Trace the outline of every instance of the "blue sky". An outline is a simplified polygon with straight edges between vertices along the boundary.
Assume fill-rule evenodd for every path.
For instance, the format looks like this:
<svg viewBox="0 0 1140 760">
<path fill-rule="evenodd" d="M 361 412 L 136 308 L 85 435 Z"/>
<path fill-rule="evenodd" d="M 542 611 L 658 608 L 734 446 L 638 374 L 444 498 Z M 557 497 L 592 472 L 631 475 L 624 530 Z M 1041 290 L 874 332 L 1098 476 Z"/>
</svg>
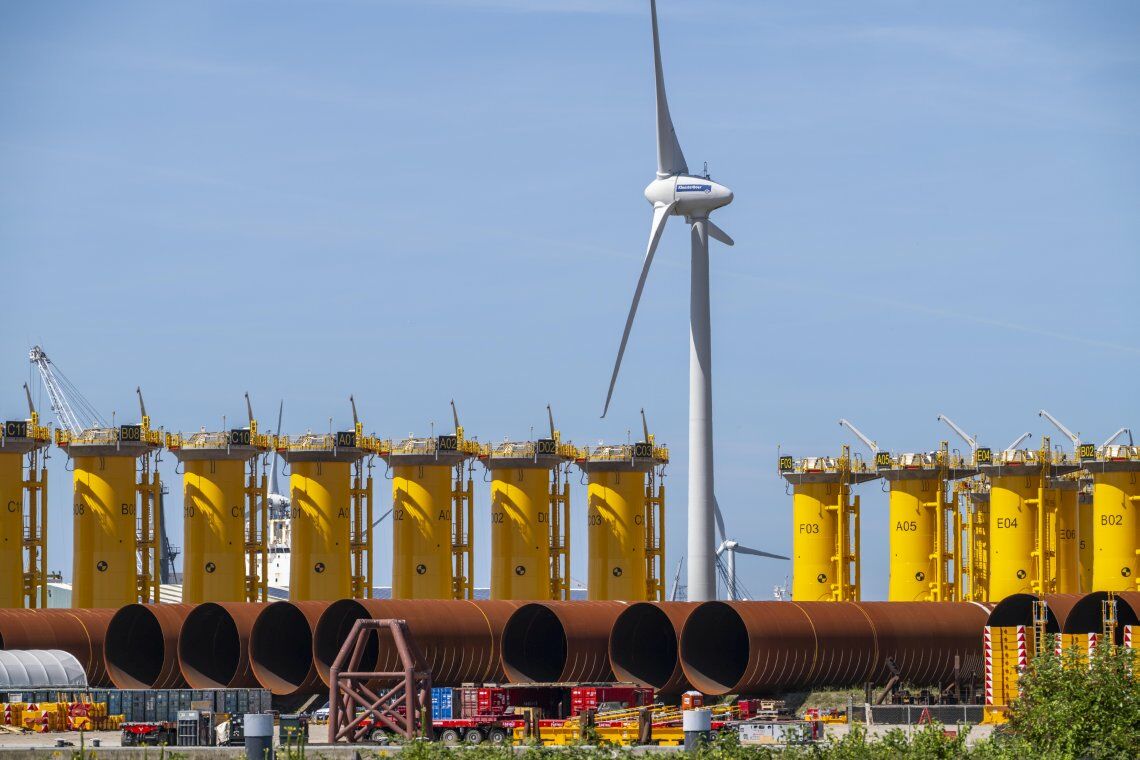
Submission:
<svg viewBox="0 0 1140 760">
<path fill-rule="evenodd" d="M 251 0 L 236 2 L 5 3 L 0 13 L 0 276 L 10 297 L 0 325 L 0 414 L 21 417 L 28 345 L 39 341 L 104 414 L 134 415 L 134 386 L 142 384 L 154 423 L 187 431 L 241 417 L 246 389 L 266 422 L 284 397 L 287 433 L 347 425 L 352 392 L 369 431 L 395 437 L 447 424 L 453 396 L 469 433 L 486 440 L 527 437 L 551 402 L 563 435 L 582 445 L 625 438 L 642 406 L 675 459 L 668 471 L 668 565 L 683 554 L 686 458 L 688 241 L 681 223 L 666 229 L 607 420 L 597 418 L 649 228 L 649 208 L 641 194 L 656 169 L 648 5 L 640 0 Z M 745 543 L 791 553 L 790 499 L 775 472 L 777 446 L 795 455 L 832 454 L 847 439 L 835 420 L 848 416 L 891 450 L 932 449 L 948 434 L 934 419 L 943 411 L 996 447 L 1025 431 L 1048 432 L 1035 413 L 1042 405 L 1093 440 L 1124 424 L 1139 428 L 1140 322 L 1135 304 L 1140 262 L 1140 13 L 1134 3 L 771 3 L 752 0 L 660 0 L 666 79 L 676 126 L 688 161 L 734 189 L 737 200 L 717 216 L 738 246 L 713 246 L 712 269 L 718 495 L 733 534 Z M 863 487 L 865 598 L 886 593 L 886 496 L 875 483 Z M 59 453 L 53 457 L 51 566 L 70 574 L 69 478 Z M 762 595 L 791 572 L 788 563 L 743 559 L 747 586 Z M 585 579 L 583 487 L 576 487 L 574 577 Z M 483 523 L 477 535 L 477 582 L 486 583 L 489 547 Z M 388 582 L 390 533 L 380 531 L 377 577 Z M 176 517 L 181 485 L 168 455 L 163 463 Z"/>
</svg>

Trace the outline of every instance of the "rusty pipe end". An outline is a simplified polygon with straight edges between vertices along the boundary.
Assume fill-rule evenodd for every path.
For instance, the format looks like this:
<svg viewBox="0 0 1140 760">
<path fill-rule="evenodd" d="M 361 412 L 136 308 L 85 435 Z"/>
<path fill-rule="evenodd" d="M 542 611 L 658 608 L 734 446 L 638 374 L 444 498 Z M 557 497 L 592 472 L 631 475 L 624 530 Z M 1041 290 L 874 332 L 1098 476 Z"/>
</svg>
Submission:
<svg viewBox="0 0 1140 760">
<path fill-rule="evenodd" d="M 532 603 L 523 605 L 512 614 L 503 629 L 502 646 L 502 662 L 505 673 L 510 681 L 518 683 L 550 683 L 560 681 L 567 662 L 567 641 L 565 628 L 554 611 L 544 604 Z"/>
<path fill-rule="evenodd" d="M 726 602 L 703 602 L 691 611 L 683 627 L 680 644 L 680 659 L 684 675 L 695 688 L 708 695 L 721 695 L 734 692 L 742 681 L 750 658 L 750 645 L 748 629 L 738 610 Z"/>
<path fill-rule="evenodd" d="M 503 668 L 509 680 L 516 683 L 529 682 L 547 683 L 592 682 L 612 681 L 614 676 L 608 659 L 608 643 L 613 625 L 617 617 L 628 605 L 619 601 L 543 601 L 524 604 L 512 613 L 503 629 L 502 642 Z"/>
<path fill-rule="evenodd" d="M 249 656 L 253 674 L 260 685 L 278 696 L 291 696 L 322 691 L 321 682 L 315 666 L 313 651 L 314 633 L 320 616 L 329 606 L 328 602 L 312 601 L 294 602 L 280 601 L 265 606 L 254 623 L 249 640 Z"/>
<path fill-rule="evenodd" d="M 617 679 L 655 688 L 659 693 L 676 694 L 685 691 L 689 685 L 681 667 L 679 656 L 680 635 L 685 622 L 697 603 L 678 602 L 670 603 L 639 602 L 632 604 L 621 613 L 615 622 L 609 638 L 609 657 L 611 666 Z"/>
<path fill-rule="evenodd" d="M 330 604 L 320 616 L 313 635 L 312 650 L 313 663 L 321 680 L 326 686 L 330 684 L 330 669 L 356 620 L 372 618 L 368 608 L 358 600 L 344 599 Z M 361 663 L 361 667 L 366 669 L 374 667 L 379 655 L 379 643 L 376 635 L 370 635 L 365 646 Z"/>
<path fill-rule="evenodd" d="M 203 689 L 245 687 L 257 685 L 250 668 L 248 649 L 250 633 L 259 612 L 265 607 L 261 603 L 224 603 L 206 602 L 197 605 L 184 621 L 178 639 L 178 660 L 183 677 L 192 688 Z"/>
<path fill-rule="evenodd" d="M 177 645 L 181 625 L 194 606 L 189 604 L 136 604 L 125 605 L 116 612 L 108 625 L 104 647 L 104 656 L 108 674 L 114 685 L 120 689 L 177 688 L 187 686 L 178 666 Z"/>
</svg>

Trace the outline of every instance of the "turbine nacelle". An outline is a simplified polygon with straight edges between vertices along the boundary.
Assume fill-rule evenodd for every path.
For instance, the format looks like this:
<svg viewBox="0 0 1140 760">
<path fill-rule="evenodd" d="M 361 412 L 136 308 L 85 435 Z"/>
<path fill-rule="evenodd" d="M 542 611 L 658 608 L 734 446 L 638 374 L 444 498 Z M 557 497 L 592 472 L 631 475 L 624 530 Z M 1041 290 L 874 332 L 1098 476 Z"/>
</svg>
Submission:
<svg viewBox="0 0 1140 760">
<path fill-rule="evenodd" d="M 650 205 L 672 205 L 671 214 L 685 217 L 704 218 L 711 212 L 732 202 L 734 195 L 730 189 L 707 178 L 685 175 L 676 175 L 655 180 L 646 187 L 644 194 Z"/>
</svg>

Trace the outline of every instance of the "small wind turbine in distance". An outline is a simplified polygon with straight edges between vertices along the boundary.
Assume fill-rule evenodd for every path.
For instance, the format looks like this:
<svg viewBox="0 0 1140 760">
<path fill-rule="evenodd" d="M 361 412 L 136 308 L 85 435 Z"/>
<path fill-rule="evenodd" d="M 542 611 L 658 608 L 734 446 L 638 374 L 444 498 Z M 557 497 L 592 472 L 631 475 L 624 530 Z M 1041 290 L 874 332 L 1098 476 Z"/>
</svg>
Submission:
<svg viewBox="0 0 1140 760">
<path fill-rule="evenodd" d="M 623 333 L 607 394 L 603 417 L 608 409 L 641 295 L 666 222 L 670 216 L 682 216 L 691 228 L 689 460 L 688 477 L 688 597 L 691 602 L 716 599 L 713 526 L 715 511 L 712 424 L 712 382 L 708 236 L 731 246 L 734 240 L 708 218 L 711 212 L 732 202 L 734 194 L 726 187 L 711 180 L 706 171 L 704 176 L 691 175 L 677 138 L 668 107 L 663 77 L 655 0 L 650 0 L 656 94 L 657 175 L 643 193 L 653 208 L 650 233 L 642 268 Z"/>
<path fill-rule="evenodd" d="M 725 583 L 727 599 L 731 601 L 740 600 L 746 600 L 750 598 L 746 589 L 737 581 L 736 566 L 736 555 L 739 554 L 777 559 L 788 560 L 789 557 L 759 550 L 745 546 L 734 540 L 723 540 L 716 551 L 717 567 L 722 579 Z"/>
</svg>

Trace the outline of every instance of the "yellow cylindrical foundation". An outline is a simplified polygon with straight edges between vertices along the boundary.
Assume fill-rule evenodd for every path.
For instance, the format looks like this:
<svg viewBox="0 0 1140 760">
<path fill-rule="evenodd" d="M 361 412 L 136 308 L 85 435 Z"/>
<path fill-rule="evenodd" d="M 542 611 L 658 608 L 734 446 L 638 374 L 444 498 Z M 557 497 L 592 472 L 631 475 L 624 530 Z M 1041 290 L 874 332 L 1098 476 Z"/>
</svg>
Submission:
<svg viewBox="0 0 1140 760">
<path fill-rule="evenodd" d="M 1080 593 L 1090 593 L 1093 589 L 1093 539 L 1094 535 L 1093 524 L 1093 508 L 1091 494 L 1082 491 L 1078 497 L 1079 549 L 1080 579 Z"/>
<path fill-rule="evenodd" d="M 393 534 L 392 597 L 398 599 L 449 599 L 453 597 L 452 532 L 452 467 L 437 465 L 406 465 L 393 468 Z"/>
<path fill-rule="evenodd" d="M 185 462 L 184 487 L 183 591 L 182 600 L 187 603 L 218 602 L 240 602 L 246 600 L 245 509 L 245 462 L 241 460 L 190 460 Z"/>
<path fill-rule="evenodd" d="M 104 456 L 74 456 L 74 543 L 72 608 L 99 608 L 120 607 L 137 601 L 139 594 L 137 586 L 137 527 L 136 458 L 132 456 Z"/>
<path fill-rule="evenodd" d="M 1055 492 L 1057 501 L 1057 522 L 1056 589 L 1057 593 L 1080 593 L 1079 532 L 1078 492 L 1073 482 L 1074 487 L 1062 488 Z"/>
<path fill-rule="evenodd" d="M 350 463 L 344 462 L 316 461 L 295 461 L 290 464 L 292 509 L 291 516 L 292 554 L 290 565 L 290 599 L 296 601 L 319 600 L 335 600 L 350 597 L 352 590 L 352 570 L 350 541 L 351 489 Z"/>
<path fill-rule="evenodd" d="M 550 470 L 545 468 L 499 468 L 494 470 L 491 486 L 491 599 L 551 600 L 549 507 L 550 497 Z"/>
<path fill-rule="evenodd" d="M 598 470 L 590 472 L 588 490 L 588 598 L 592 600 L 612 600 L 643 601 L 647 599 L 646 569 L 646 527 L 645 473 L 633 470 L 617 471 Z"/>
<path fill-rule="evenodd" d="M 935 503 L 940 482 L 937 478 L 927 479 L 914 478 L 890 481 L 889 506 L 890 546 L 889 601 L 927 601 L 931 599 L 930 585 L 935 579 L 936 565 L 931 556 L 934 552 L 937 527 L 936 508 L 926 505 Z"/>
<path fill-rule="evenodd" d="M 0 453 L 0 608 L 25 607 L 23 538 L 24 532 L 23 455 L 18 453 Z"/>
<path fill-rule="evenodd" d="M 794 486 L 793 507 L 793 580 L 792 597 L 794 601 L 828 601 L 832 599 L 831 585 L 844 580 L 835 578 L 835 564 L 832 558 L 836 552 L 837 522 L 835 510 L 828 511 L 827 506 L 838 504 L 840 485 L 836 483 L 802 483 Z"/>
<path fill-rule="evenodd" d="M 1025 500 L 1037 498 L 1037 475 L 1001 475 L 991 477 L 988 533 L 989 541 L 989 576 L 988 600 L 999 601 L 1015 593 L 1032 593 L 1032 584 L 1035 579 L 1036 560 L 1032 555 L 1035 547 L 1036 527 L 1036 510 Z"/>
<path fill-rule="evenodd" d="M 1093 574 L 1092 583 L 1094 591 L 1113 591 L 1136 590 L 1138 574 L 1137 533 L 1140 522 L 1137 518 L 1138 505 L 1128 498 L 1140 495 L 1140 472 L 1132 471 L 1094 472 L 1093 501 Z"/>
</svg>

